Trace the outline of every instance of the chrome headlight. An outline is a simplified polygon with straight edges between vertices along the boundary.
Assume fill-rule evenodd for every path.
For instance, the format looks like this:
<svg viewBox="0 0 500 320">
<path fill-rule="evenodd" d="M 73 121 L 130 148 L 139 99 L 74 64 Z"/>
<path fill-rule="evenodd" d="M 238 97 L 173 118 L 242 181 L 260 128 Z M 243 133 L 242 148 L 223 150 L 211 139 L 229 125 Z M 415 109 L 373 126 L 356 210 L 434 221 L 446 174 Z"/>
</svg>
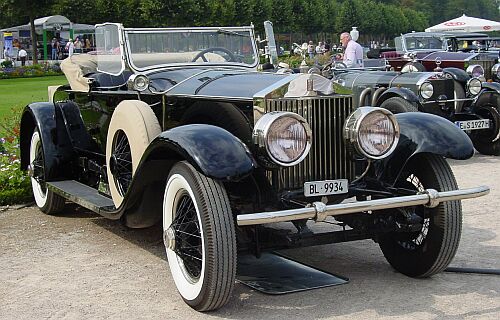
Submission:
<svg viewBox="0 0 500 320">
<path fill-rule="evenodd" d="M 346 122 L 344 129 L 344 138 L 353 145 L 357 152 L 368 158 L 375 159 L 381 159 L 390 155 L 396 147 L 399 140 L 400 132 L 398 122 L 392 113 L 386 109 L 370 107 L 360 107 L 350 115 Z"/>
<path fill-rule="evenodd" d="M 301 162 L 308 154 L 311 147 L 312 136 L 312 132 L 306 120 L 297 114 L 290 112 L 283 112 L 277 111 L 268 113 L 262 116 L 257 122 L 254 129 L 253 134 L 254 143 L 260 147 L 265 149 L 270 160 L 279 165 L 284 166 L 292 166 Z"/>
<path fill-rule="evenodd" d="M 466 72 L 471 76 L 476 78 L 484 75 L 484 70 L 482 66 L 478 65 L 469 65 L 471 66 L 467 67 Z"/>
<path fill-rule="evenodd" d="M 475 96 L 476 95 L 480 92 L 482 87 L 482 83 L 480 79 L 474 78 L 470 78 L 472 79 L 469 79 L 466 85 L 466 88 L 467 90 L 470 94 Z"/>
<path fill-rule="evenodd" d="M 422 83 L 419 89 L 419 92 L 420 96 L 424 99 L 428 99 L 433 96 L 434 90 L 432 83 L 428 82 L 423 82 L 425 83 Z"/>
<path fill-rule="evenodd" d="M 491 70 L 493 77 L 497 79 L 500 79 L 500 64 L 498 63 L 494 65 Z"/>
<path fill-rule="evenodd" d="M 134 74 L 129 77 L 129 78 L 127 83 L 130 90 L 143 91 L 147 90 L 150 82 L 148 77 L 144 75 L 138 74 Z"/>
</svg>

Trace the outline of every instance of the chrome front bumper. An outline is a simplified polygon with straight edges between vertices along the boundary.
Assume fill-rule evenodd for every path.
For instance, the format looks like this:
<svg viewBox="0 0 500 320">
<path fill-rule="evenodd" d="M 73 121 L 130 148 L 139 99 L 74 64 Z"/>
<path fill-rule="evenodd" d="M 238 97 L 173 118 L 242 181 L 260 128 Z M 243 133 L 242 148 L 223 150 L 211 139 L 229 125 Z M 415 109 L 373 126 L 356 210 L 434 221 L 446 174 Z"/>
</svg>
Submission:
<svg viewBox="0 0 500 320">
<path fill-rule="evenodd" d="M 323 221 L 329 216 L 336 216 L 354 213 L 404 207 L 422 205 L 429 207 L 435 207 L 442 202 L 479 197 L 488 194 L 490 190 L 488 186 L 480 186 L 480 187 L 458 190 L 439 192 L 433 189 L 427 189 L 423 192 L 419 194 L 410 196 L 405 196 L 338 204 L 326 205 L 322 202 L 313 202 L 310 207 L 277 211 L 237 215 L 237 222 L 238 226 L 256 225 L 261 224 L 307 219 L 314 219 L 317 221 Z"/>
</svg>

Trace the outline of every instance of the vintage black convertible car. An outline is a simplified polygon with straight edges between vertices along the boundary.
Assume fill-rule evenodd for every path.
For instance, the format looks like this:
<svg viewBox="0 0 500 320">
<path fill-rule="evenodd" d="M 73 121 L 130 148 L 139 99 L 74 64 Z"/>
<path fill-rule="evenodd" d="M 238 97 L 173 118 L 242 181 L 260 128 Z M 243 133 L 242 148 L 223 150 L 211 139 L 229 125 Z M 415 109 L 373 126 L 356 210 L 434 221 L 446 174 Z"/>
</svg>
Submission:
<svg viewBox="0 0 500 320">
<path fill-rule="evenodd" d="M 474 154 L 472 143 L 465 133 L 442 117 L 423 113 L 394 114 L 382 108 L 366 107 L 355 108 L 352 95 L 334 94 L 331 81 L 318 75 L 258 72 L 259 59 L 253 27 L 137 29 L 124 28 L 119 24 L 106 23 L 96 27 L 97 52 L 93 55 L 76 55 L 61 64 L 70 84 L 50 89 L 50 102 L 37 102 L 27 106 L 21 119 L 21 164 L 29 173 L 37 206 L 47 214 L 60 212 L 68 199 L 111 219 L 120 219 L 129 227 L 142 228 L 162 222 L 164 243 L 173 280 L 184 301 L 196 310 L 205 311 L 222 307 L 229 299 L 235 282 L 237 252 L 258 253 L 265 250 L 366 239 L 377 241 L 389 263 L 398 271 L 413 277 L 428 277 L 443 270 L 450 263 L 459 245 L 462 215 L 460 200 L 488 194 L 488 186 L 460 190 L 445 158 L 466 159 Z M 309 221 L 326 222 L 331 231 L 312 233 L 305 223 Z M 285 223 L 289 231 L 276 230 Z"/>
<path fill-rule="evenodd" d="M 354 106 L 376 106 L 385 108 L 395 113 L 418 111 L 439 115 L 453 122 L 470 136 L 476 149 L 480 152 L 487 155 L 500 155 L 500 83 L 484 82 L 479 78 L 471 77 L 463 70 L 456 68 L 446 68 L 438 72 L 393 72 L 336 69 L 332 73 L 333 81 L 352 90 L 354 94 Z"/>
</svg>

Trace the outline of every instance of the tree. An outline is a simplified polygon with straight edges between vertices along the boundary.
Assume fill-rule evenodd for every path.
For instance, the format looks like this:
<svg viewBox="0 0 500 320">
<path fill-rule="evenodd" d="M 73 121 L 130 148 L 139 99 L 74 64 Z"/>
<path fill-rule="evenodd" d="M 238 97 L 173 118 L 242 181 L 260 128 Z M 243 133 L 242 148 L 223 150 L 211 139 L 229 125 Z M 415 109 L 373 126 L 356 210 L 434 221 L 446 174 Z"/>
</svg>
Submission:
<svg viewBox="0 0 500 320">
<path fill-rule="evenodd" d="M 235 0 L 234 3 L 235 3 L 235 7 L 234 20 L 235 24 L 239 26 L 244 25 L 251 25 L 249 24 L 253 22 L 253 13 L 255 5 L 255 1 L 249 0 Z"/>
<path fill-rule="evenodd" d="M 55 15 L 62 15 L 68 18 L 70 21 L 80 23 L 93 24 L 101 22 L 98 15 L 95 3 L 87 0 L 59 0 L 54 3 L 51 8 L 51 13 Z"/>
<path fill-rule="evenodd" d="M 232 25 L 234 20 L 235 14 L 235 4 L 234 0 L 206 0 L 207 8 L 208 9 L 206 13 L 210 17 L 208 21 L 208 25 L 217 26 L 227 26 Z"/>
<path fill-rule="evenodd" d="M 424 31 L 424 30 L 429 24 L 424 14 L 415 10 L 405 8 L 403 11 L 404 16 L 406 17 L 409 23 L 408 28 L 405 32 L 418 31 Z"/>
<path fill-rule="evenodd" d="M 29 19 L 30 28 L 31 42 L 33 46 L 33 61 L 35 64 L 38 63 L 37 40 L 35 29 L 34 21 L 36 17 L 42 16 L 49 11 L 50 8 L 54 1 L 52 0 L 39 0 L 35 1 L 29 0 L 0 0 L 0 12 L 9 14 L 12 17 L 16 16 L 19 18 L 23 17 Z"/>
<path fill-rule="evenodd" d="M 206 5 L 204 1 L 188 0 L 167 1 L 159 0 L 141 0 L 139 6 L 139 13 L 147 26 L 158 27 L 171 27 L 200 25 L 200 21 L 205 22 L 207 19 Z"/>
<path fill-rule="evenodd" d="M 353 26 L 360 26 L 360 21 L 358 13 L 355 4 L 353 0 L 347 0 L 342 3 L 336 22 L 336 25 L 338 32 L 347 32 L 351 30 Z"/>
<path fill-rule="evenodd" d="M 272 7 L 270 11 L 269 19 L 273 22 L 274 31 L 278 33 L 281 32 L 288 32 L 292 31 L 289 26 L 292 24 L 293 14 L 293 5 L 292 1 L 288 0 L 273 0 L 272 3 Z"/>
</svg>

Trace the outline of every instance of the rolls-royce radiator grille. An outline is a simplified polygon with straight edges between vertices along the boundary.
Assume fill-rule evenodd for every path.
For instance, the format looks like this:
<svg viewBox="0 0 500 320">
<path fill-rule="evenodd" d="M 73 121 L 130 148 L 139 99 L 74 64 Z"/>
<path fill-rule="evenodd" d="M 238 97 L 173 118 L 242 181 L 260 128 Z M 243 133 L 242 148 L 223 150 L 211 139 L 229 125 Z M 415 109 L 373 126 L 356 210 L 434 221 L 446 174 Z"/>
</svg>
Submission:
<svg viewBox="0 0 500 320">
<path fill-rule="evenodd" d="M 477 64 L 482 66 L 484 70 L 486 79 L 491 79 L 492 77 L 491 69 L 495 63 L 495 60 L 475 60 L 470 62 L 472 63 L 470 64 Z"/>
<path fill-rule="evenodd" d="M 348 96 L 339 96 L 332 98 L 321 97 L 307 98 L 290 98 L 270 99 L 266 100 L 266 112 L 277 111 L 285 111 L 294 112 L 305 118 L 311 127 L 312 131 L 312 146 L 309 154 L 304 161 L 294 166 L 281 169 L 274 178 L 269 174 L 270 181 L 280 190 L 298 189 L 303 187 L 305 181 L 316 181 L 345 178 L 351 181 L 354 177 L 354 164 L 350 159 L 346 145 L 343 138 L 343 126 L 346 119 L 353 110 L 352 98 Z"/>
</svg>

